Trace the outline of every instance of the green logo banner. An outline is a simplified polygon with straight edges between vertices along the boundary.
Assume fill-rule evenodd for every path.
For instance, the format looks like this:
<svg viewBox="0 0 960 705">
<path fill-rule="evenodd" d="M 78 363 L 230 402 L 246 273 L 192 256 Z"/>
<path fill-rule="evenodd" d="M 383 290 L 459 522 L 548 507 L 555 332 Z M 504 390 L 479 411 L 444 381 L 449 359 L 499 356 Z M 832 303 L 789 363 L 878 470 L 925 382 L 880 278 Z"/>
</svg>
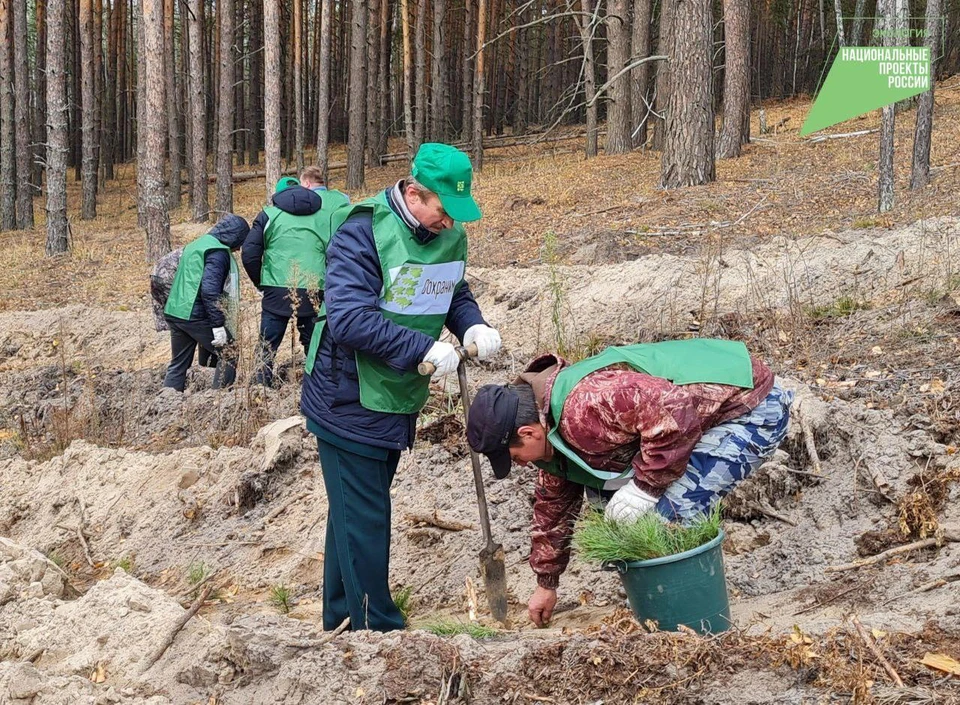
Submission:
<svg viewBox="0 0 960 705">
<path fill-rule="evenodd" d="M 801 137 L 929 90 L 931 83 L 931 68 L 930 52 L 927 47 L 880 47 L 859 46 L 841 48 L 813 105 L 800 131 Z"/>
</svg>

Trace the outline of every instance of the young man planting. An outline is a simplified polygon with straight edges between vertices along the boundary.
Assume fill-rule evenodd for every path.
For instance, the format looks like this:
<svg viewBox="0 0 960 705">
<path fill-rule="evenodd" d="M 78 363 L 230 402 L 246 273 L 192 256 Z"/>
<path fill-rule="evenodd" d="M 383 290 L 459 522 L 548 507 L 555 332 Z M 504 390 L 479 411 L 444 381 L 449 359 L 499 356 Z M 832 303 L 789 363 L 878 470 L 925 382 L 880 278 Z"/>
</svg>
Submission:
<svg viewBox="0 0 960 705">
<path fill-rule="evenodd" d="M 508 476 L 512 462 L 537 465 L 530 563 L 539 584 L 528 604 L 529 618 L 540 627 L 548 622 L 556 605 L 559 577 L 567 566 L 574 523 L 579 515 L 585 490 L 590 500 L 605 504 L 607 518 L 628 523 L 653 510 L 668 520 L 685 521 L 705 512 L 771 455 L 786 435 L 792 394 L 782 389 L 765 363 L 750 356 L 742 342 L 696 339 L 608 348 L 605 352 L 572 365 L 554 354 L 536 358 L 514 384 L 482 386 L 471 407 L 467 438 L 473 450 L 487 455 L 497 479 Z"/>
</svg>

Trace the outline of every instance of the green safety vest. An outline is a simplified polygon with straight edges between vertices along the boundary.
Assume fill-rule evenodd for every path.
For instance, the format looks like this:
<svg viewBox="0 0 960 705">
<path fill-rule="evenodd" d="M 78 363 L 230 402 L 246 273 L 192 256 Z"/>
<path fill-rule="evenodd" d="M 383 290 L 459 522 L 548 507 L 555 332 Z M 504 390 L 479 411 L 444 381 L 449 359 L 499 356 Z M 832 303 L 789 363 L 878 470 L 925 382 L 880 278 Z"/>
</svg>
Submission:
<svg viewBox="0 0 960 705">
<path fill-rule="evenodd" d="M 239 280 L 237 266 L 229 247 L 210 234 L 205 234 L 185 246 L 172 284 L 170 294 L 164 309 L 165 314 L 178 319 L 189 320 L 199 291 L 203 273 L 206 253 L 212 250 L 223 250 L 227 252 L 230 264 L 230 274 L 225 287 L 229 306 L 234 307 L 239 303 Z"/>
<path fill-rule="evenodd" d="M 460 224 L 442 232 L 429 243 L 421 244 L 410 229 L 388 204 L 385 193 L 381 192 L 376 196 L 350 206 L 339 209 L 332 219 L 336 228 L 355 212 L 372 211 L 373 234 L 381 267 L 383 286 L 379 300 L 379 312 L 387 319 L 438 340 L 455 294 L 463 284 L 467 254 L 466 233 Z M 360 403 L 366 409 L 379 412 L 405 414 L 420 412 L 429 397 L 429 377 L 420 375 L 416 370 L 398 372 L 376 357 L 356 352 L 360 391 Z M 321 309 L 308 353 L 305 368 L 308 375 L 312 372 L 326 317 L 325 303 Z"/>
<path fill-rule="evenodd" d="M 324 191 L 321 196 L 322 206 L 316 213 L 308 215 L 295 215 L 272 206 L 263 209 L 269 218 L 263 232 L 264 250 L 261 274 L 261 286 L 318 290 L 323 288 L 325 268 L 325 250 L 332 234 L 331 217 L 340 207 L 348 202 L 346 195 L 338 191 Z"/>
<path fill-rule="evenodd" d="M 565 400 L 576 385 L 587 375 L 609 366 L 624 363 L 636 370 L 681 385 L 700 383 L 721 384 L 753 389 L 752 360 L 743 342 L 711 339 L 688 339 L 608 348 L 601 353 L 565 368 L 558 373 L 551 391 L 549 406 L 550 414 L 554 422 L 548 434 L 548 441 L 566 462 L 561 462 L 556 453 L 550 461 L 539 461 L 534 464 L 545 471 L 583 485 L 601 489 L 617 489 L 633 474 L 633 468 L 629 467 L 622 471 L 607 471 L 591 467 L 568 445 L 559 432 L 560 421 Z"/>
</svg>

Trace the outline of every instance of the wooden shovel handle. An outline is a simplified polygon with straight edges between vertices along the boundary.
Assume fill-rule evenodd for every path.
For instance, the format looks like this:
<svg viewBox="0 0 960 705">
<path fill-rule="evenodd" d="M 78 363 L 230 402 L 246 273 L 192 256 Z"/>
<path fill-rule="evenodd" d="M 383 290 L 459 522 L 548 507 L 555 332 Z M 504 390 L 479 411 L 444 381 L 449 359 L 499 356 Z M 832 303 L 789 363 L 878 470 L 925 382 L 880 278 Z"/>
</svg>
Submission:
<svg viewBox="0 0 960 705">
<path fill-rule="evenodd" d="M 461 361 L 470 358 L 476 358 L 478 354 L 478 349 L 476 345 L 472 343 L 464 347 L 455 347 Z M 418 373 L 423 376 L 432 376 L 436 370 L 436 366 L 429 362 L 425 361 L 418 364 Z"/>
</svg>

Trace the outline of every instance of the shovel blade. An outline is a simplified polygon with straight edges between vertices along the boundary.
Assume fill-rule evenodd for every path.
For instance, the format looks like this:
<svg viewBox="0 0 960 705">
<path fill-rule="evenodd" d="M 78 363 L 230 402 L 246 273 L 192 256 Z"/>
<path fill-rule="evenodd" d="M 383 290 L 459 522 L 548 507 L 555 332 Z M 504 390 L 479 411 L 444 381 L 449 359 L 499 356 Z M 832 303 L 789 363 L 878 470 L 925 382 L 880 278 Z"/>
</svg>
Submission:
<svg viewBox="0 0 960 705">
<path fill-rule="evenodd" d="M 505 570 L 504 552 L 501 544 L 491 544 L 480 551 L 480 560 L 486 595 L 490 611 L 494 618 L 506 626 L 507 622 L 507 588 Z"/>
</svg>

